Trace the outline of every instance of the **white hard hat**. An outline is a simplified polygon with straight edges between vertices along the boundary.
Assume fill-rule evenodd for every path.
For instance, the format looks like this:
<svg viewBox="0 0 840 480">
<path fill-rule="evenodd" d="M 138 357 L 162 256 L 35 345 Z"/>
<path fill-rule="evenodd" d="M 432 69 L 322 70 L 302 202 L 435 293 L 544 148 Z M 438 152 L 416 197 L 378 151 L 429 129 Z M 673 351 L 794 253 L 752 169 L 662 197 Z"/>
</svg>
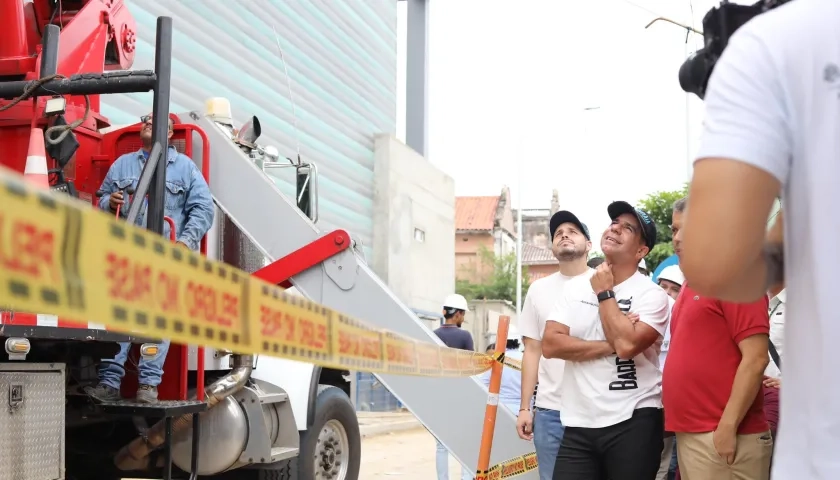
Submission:
<svg viewBox="0 0 840 480">
<path fill-rule="evenodd" d="M 518 329 L 516 325 L 510 324 L 508 330 L 507 340 L 520 340 L 520 334 Z"/>
<path fill-rule="evenodd" d="M 642 268 L 646 270 L 647 270 L 646 263 L 643 257 L 639 262 L 638 265 L 638 267 Z"/>
<path fill-rule="evenodd" d="M 662 270 L 658 278 L 660 280 L 668 280 L 682 286 L 685 280 L 684 276 L 681 270 L 678 265 L 670 265 Z"/>
<path fill-rule="evenodd" d="M 453 308 L 466 311 L 470 311 L 465 297 L 459 294 L 449 294 L 446 298 L 443 304 L 443 308 Z"/>
</svg>

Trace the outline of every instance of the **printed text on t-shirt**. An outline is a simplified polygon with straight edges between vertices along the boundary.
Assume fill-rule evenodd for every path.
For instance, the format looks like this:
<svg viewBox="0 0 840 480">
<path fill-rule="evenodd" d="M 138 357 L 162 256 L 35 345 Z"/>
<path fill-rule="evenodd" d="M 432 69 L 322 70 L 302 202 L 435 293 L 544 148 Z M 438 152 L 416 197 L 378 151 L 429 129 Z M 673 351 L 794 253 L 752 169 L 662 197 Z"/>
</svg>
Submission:
<svg viewBox="0 0 840 480">
<path fill-rule="evenodd" d="M 617 380 L 612 381 L 609 385 L 609 390 L 629 390 L 638 388 L 636 365 L 633 359 L 623 360 L 616 356 L 615 359 Z M 619 309 L 624 313 L 629 313 L 632 303 L 632 297 L 628 299 L 621 299 L 617 300 Z"/>
<path fill-rule="evenodd" d="M 636 365 L 634 359 L 623 360 L 616 356 L 615 358 L 616 372 L 617 379 L 609 383 L 609 390 L 629 390 L 638 388 Z"/>
</svg>

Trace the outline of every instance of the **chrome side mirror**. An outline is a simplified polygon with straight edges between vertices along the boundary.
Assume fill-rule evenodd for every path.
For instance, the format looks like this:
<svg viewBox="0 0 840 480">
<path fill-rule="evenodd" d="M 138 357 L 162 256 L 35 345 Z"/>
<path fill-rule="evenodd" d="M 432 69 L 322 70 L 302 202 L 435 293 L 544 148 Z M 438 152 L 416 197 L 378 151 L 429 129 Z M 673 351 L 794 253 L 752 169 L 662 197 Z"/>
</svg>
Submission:
<svg viewBox="0 0 840 480">
<path fill-rule="evenodd" d="M 315 163 L 296 165 L 296 202 L 301 211 L 315 223 L 317 223 L 319 217 L 318 212 L 318 172 Z"/>
<path fill-rule="evenodd" d="M 247 146 L 254 147 L 257 140 L 261 134 L 261 128 L 259 120 L 256 116 L 252 116 L 250 120 L 243 125 L 236 134 L 236 142 Z"/>
</svg>

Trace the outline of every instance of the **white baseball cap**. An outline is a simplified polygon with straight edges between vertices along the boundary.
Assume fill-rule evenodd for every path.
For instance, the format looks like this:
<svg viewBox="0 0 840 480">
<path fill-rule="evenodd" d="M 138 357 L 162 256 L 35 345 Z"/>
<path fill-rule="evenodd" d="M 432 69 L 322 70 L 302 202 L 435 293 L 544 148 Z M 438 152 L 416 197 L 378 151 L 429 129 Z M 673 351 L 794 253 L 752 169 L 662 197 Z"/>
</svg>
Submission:
<svg viewBox="0 0 840 480">
<path fill-rule="evenodd" d="M 450 294 L 445 298 L 443 305 L 444 308 L 453 308 L 463 310 L 467 312 L 470 311 L 465 297 L 459 294 Z"/>
<path fill-rule="evenodd" d="M 658 278 L 660 280 L 664 279 L 675 283 L 681 286 L 685 280 L 684 276 L 681 270 L 678 265 L 670 265 L 662 270 Z"/>
</svg>

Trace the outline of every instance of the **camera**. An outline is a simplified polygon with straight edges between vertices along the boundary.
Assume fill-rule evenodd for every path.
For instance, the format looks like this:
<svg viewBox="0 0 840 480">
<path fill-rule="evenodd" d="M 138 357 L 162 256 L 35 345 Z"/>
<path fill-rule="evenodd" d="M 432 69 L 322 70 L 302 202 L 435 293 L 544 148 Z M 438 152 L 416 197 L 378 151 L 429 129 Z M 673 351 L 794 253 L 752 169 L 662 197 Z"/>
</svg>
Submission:
<svg viewBox="0 0 840 480">
<path fill-rule="evenodd" d="M 693 53 L 683 64 L 679 70 L 679 80 L 681 88 L 686 92 L 696 94 L 700 99 L 704 98 L 708 82 L 716 63 L 722 54 L 734 32 L 754 17 L 786 3 L 792 0 L 760 0 L 751 5 L 744 5 L 723 1 L 718 7 L 714 7 L 707 12 L 703 19 L 704 47 Z"/>
</svg>

